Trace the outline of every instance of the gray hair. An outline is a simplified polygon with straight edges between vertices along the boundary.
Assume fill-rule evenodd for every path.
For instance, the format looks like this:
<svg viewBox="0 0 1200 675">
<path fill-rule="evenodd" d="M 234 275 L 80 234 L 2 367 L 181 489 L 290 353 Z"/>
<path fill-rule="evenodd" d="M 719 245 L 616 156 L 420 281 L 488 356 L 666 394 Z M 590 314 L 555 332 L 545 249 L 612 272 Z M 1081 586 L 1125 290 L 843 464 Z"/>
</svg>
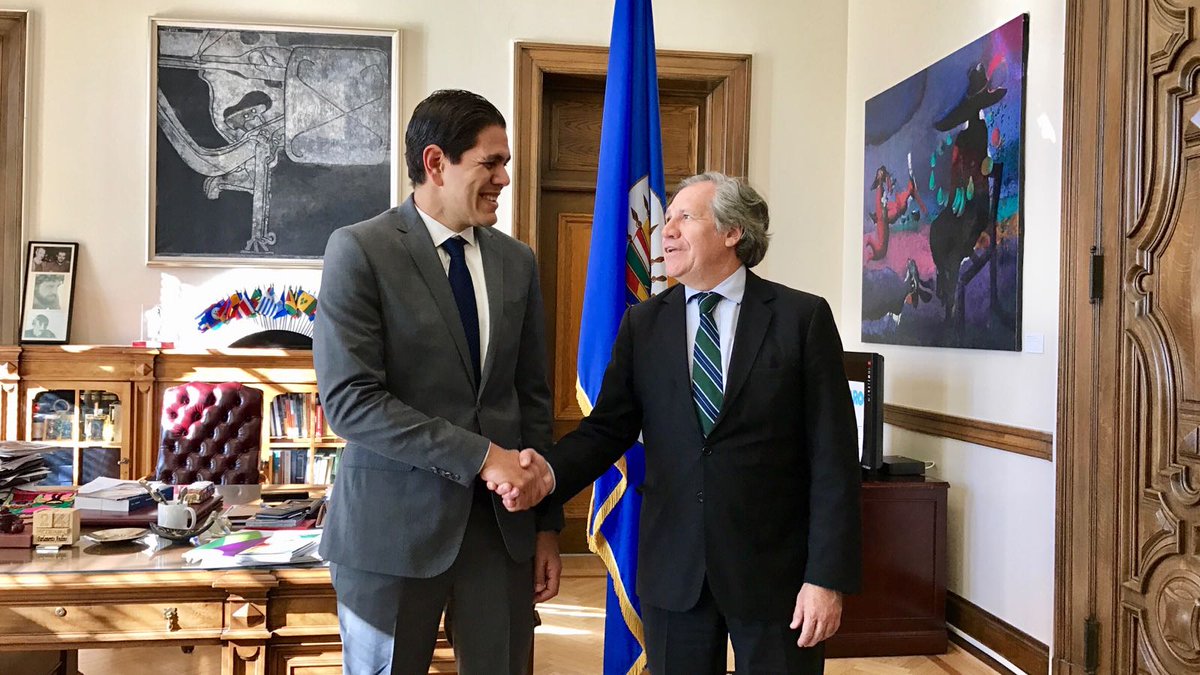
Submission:
<svg viewBox="0 0 1200 675">
<path fill-rule="evenodd" d="M 719 172 L 707 172 L 686 178 L 680 182 L 678 189 L 705 182 L 714 184 L 715 190 L 710 206 L 718 232 L 725 233 L 740 227 L 742 235 L 736 247 L 736 255 L 747 268 L 755 267 L 765 256 L 769 243 L 769 216 L 768 207 L 762 196 L 742 179 L 731 177 Z"/>
</svg>

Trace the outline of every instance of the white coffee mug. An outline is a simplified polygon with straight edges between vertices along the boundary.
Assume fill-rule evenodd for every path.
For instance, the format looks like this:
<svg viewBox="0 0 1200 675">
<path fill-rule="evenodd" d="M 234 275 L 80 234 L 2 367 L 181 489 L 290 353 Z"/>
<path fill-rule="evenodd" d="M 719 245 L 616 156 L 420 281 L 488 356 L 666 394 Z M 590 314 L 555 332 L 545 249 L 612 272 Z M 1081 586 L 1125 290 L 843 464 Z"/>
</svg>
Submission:
<svg viewBox="0 0 1200 675">
<path fill-rule="evenodd" d="M 197 516 L 194 508 L 181 504 L 164 503 L 158 505 L 157 520 L 158 526 L 163 527 L 184 530 L 189 530 L 196 526 Z"/>
</svg>

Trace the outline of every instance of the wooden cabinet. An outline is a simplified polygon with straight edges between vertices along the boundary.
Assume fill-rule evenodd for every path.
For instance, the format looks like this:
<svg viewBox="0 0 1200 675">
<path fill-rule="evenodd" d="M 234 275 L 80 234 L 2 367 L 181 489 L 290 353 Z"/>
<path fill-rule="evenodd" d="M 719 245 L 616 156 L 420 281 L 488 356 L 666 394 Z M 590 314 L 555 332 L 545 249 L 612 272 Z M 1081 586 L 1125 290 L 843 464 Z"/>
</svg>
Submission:
<svg viewBox="0 0 1200 675">
<path fill-rule="evenodd" d="M 41 441 L 62 448 L 47 455 L 53 472 L 43 484 L 80 484 L 100 475 L 132 479 L 153 473 L 161 431 L 161 404 L 166 388 L 189 382 L 239 382 L 264 391 L 262 454 L 263 484 L 280 486 L 321 485 L 332 481 L 343 442 L 328 429 L 319 406 L 311 351 L 274 349 L 156 350 L 136 347 L 40 346 L 0 347 L 0 439 Z"/>
<path fill-rule="evenodd" d="M 859 657 L 946 653 L 948 637 L 945 617 L 946 595 L 946 515 L 948 483 L 921 477 L 888 479 L 865 479 L 862 486 L 863 551 L 863 589 L 861 594 L 846 596 L 841 627 L 838 633 L 825 644 L 828 657 Z"/>
<path fill-rule="evenodd" d="M 140 475 L 134 460 L 147 440 L 141 428 L 150 423 L 151 398 L 154 350 L 75 346 L 30 346 L 15 352 L 15 393 L 0 404 L 6 404 L 11 421 L 2 430 L 6 437 L 41 442 L 58 448 L 44 455 L 52 473 L 41 483 L 47 485 L 83 484 L 97 477 L 133 478 Z"/>
</svg>

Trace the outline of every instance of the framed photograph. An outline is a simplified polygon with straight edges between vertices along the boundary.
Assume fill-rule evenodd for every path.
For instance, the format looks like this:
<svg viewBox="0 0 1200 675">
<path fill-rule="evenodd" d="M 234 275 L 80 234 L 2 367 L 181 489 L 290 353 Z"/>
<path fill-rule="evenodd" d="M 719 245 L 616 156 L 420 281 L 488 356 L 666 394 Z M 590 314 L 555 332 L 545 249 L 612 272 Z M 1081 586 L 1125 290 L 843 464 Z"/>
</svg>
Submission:
<svg viewBox="0 0 1200 675">
<path fill-rule="evenodd" d="M 399 191 L 399 31 L 389 30 L 239 24 L 151 19 L 148 263 L 152 265 L 319 267 L 329 234 L 339 227 L 369 218 L 397 204 Z"/>
<path fill-rule="evenodd" d="M 30 242 L 28 246 L 20 335 L 22 343 L 64 344 L 68 343 L 78 249 L 78 243 L 62 242 Z"/>
</svg>

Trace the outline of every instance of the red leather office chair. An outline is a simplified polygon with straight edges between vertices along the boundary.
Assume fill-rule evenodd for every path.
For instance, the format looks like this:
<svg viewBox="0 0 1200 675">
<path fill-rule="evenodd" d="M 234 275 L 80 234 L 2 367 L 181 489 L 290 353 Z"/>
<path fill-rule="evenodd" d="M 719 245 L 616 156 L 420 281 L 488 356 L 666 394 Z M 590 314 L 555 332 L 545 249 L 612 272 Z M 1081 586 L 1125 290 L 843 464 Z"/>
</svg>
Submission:
<svg viewBox="0 0 1200 675">
<path fill-rule="evenodd" d="M 161 423 L 162 433 L 154 479 L 171 484 L 187 484 L 206 479 L 218 485 L 258 484 L 261 479 L 259 470 L 263 405 L 261 391 L 238 383 L 211 384 L 195 382 L 168 388 L 164 394 Z"/>
</svg>

